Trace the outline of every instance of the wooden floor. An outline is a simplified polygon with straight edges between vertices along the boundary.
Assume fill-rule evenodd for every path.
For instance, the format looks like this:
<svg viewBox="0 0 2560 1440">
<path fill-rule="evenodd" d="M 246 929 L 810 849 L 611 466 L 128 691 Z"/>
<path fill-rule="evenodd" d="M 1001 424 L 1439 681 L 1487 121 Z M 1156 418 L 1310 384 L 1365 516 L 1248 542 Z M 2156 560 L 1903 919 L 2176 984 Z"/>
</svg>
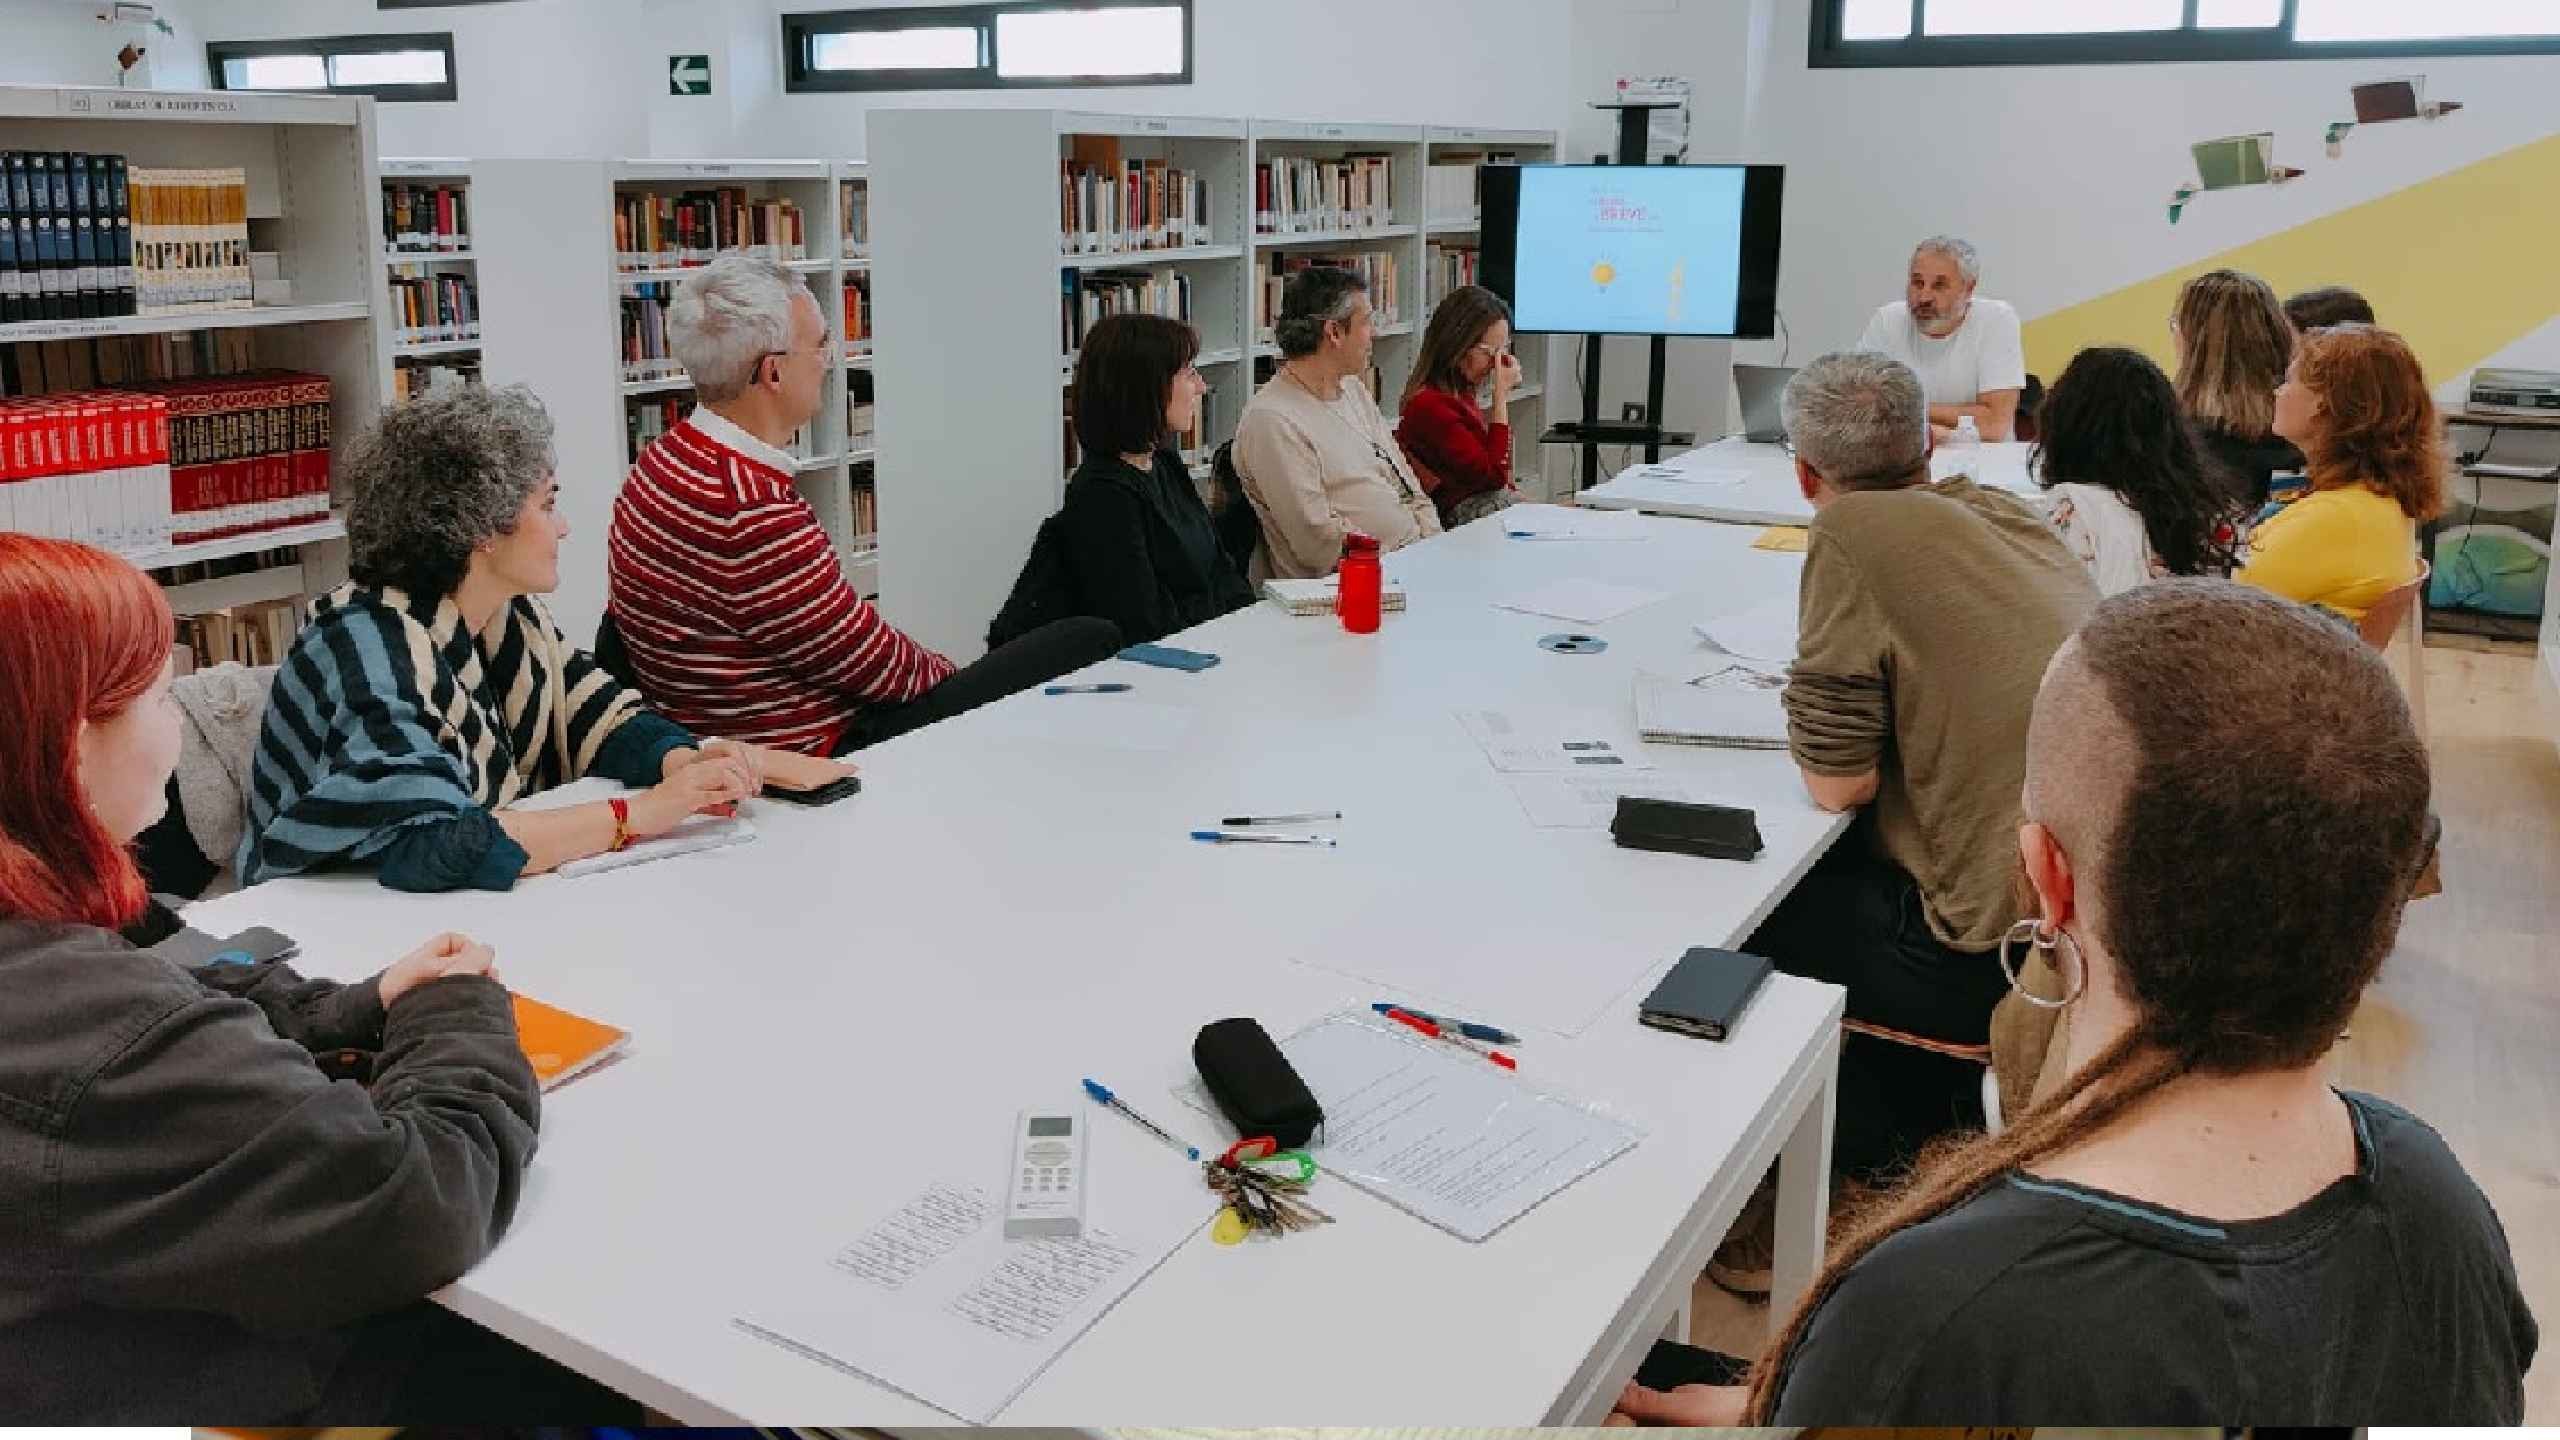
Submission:
<svg viewBox="0 0 2560 1440">
<path fill-rule="evenodd" d="M 2527 1423 L 2560 1424 L 2560 752 L 2537 697 L 2531 653 L 2431 647 L 2426 653 L 2428 716 L 2437 808 L 2446 826 L 2441 855 L 2445 892 L 2412 905 L 2399 946 L 2355 1020 L 2337 1061 L 2340 1081 L 2403 1105 L 2441 1130 L 2495 1207 L 2513 1248 L 2524 1291 L 2547 1337 L 2542 1358 L 2527 1380 Z M 1766 1335 L 1766 1310 L 1743 1305 L 1700 1280 L 1692 1323 L 1694 1342 L 1735 1353 L 1753 1353 Z"/>
</svg>

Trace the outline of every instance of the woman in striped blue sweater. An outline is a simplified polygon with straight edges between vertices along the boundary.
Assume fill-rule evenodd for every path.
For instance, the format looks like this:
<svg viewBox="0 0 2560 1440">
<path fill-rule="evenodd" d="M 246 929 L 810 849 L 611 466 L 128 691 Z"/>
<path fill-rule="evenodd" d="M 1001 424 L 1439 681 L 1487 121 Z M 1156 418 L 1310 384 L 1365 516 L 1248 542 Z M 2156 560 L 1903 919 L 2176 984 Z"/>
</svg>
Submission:
<svg viewBox="0 0 2560 1440">
<path fill-rule="evenodd" d="M 706 744 L 654 713 L 560 634 L 538 597 L 556 587 L 565 522 L 557 511 L 551 421 L 531 392 L 520 387 L 442 391 L 389 411 L 351 456 L 350 583 L 321 598 L 280 669 L 262 726 L 238 871 L 244 884 L 347 864 L 375 866 L 384 885 L 403 890 L 509 889 L 518 878 L 618 848 L 757 794 L 767 771 L 768 753 L 719 741 Z M 518 799 L 592 775 L 622 781 L 629 796 L 537 812 L 514 808 Z"/>
</svg>

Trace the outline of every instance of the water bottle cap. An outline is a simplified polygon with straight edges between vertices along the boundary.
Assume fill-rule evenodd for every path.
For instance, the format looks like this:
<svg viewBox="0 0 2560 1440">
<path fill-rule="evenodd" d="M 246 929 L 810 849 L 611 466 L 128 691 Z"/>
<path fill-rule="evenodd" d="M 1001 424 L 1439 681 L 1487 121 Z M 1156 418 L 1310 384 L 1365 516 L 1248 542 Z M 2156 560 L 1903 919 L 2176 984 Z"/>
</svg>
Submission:
<svg viewBox="0 0 2560 1440">
<path fill-rule="evenodd" d="M 1364 554 L 1374 555 L 1380 551 L 1380 542 L 1374 537 L 1358 532 L 1348 532 L 1345 537 L 1345 555 Z"/>
</svg>

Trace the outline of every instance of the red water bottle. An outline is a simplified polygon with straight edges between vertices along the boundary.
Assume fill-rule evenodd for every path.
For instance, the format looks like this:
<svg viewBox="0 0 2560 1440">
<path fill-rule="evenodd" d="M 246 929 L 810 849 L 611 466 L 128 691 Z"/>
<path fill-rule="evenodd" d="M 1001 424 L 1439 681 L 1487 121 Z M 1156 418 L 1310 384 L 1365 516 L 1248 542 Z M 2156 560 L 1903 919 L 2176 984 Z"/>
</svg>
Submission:
<svg viewBox="0 0 2560 1440">
<path fill-rule="evenodd" d="M 1344 553 L 1339 566 L 1338 613 L 1345 630 L 1363 635 L 1377 631 L 1380 624 L 1382 581 L 1379 542 L 1373 537 L 1356 532 L 1346 535 Z"/>
</svg>

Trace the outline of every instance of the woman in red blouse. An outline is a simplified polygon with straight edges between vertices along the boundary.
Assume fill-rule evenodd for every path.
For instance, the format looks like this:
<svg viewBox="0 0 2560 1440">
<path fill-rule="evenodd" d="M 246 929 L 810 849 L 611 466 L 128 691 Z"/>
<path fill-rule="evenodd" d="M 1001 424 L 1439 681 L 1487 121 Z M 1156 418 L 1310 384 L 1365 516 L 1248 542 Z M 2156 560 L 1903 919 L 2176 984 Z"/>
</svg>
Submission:
<svg viewBox="0 0 2560 1440">
<path fill-rule="evenodd" d="M 1509 348 L 1511 328 L 1508 306 L 1488 289 L 1471 285 L 1454 290 L 1439 303 L 1430 320 L 1402 400 L 1397 439 L 1448 529 L 1509 506 L 1516 499 L 1511 480 L 1512 437 L 1507 414 L 1508 401 L 1521 378 L 1521 367 Z M 1480 408 L 1474 396 L 1490 382 L 1491 406 Z"/>
</svg>

